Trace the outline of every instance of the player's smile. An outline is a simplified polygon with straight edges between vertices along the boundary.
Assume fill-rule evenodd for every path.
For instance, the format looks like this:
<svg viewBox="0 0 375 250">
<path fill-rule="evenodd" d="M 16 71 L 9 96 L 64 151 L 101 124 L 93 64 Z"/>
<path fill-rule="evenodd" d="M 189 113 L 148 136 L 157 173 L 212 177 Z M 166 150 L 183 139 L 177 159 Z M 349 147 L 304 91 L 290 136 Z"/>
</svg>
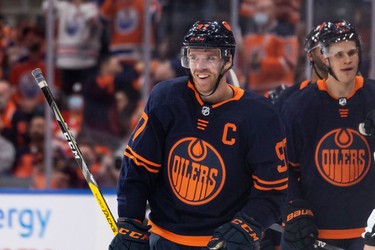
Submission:
<svg viewBox="0 0 375 250">
<path fill-rule="evenodd" d="M 193 73 L 194 82 L 196 87 L 199 92 L 205 94 L 211 92 L 214 87 L 215 82 L 214 82 L 212 74 L 208 72 L 206 70 L 203 72 L 199 72 L 199 70 L 195 70 L 197 71 Z"/>
</svg>

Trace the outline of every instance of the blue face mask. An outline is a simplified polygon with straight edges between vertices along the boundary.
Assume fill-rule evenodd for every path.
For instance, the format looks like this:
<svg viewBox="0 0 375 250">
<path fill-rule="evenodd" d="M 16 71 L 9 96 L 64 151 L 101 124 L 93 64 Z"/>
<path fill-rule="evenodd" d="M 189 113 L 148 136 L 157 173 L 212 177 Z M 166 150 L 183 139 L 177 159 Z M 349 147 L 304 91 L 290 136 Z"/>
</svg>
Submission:
<svg viewBox="0 0 375 250">
<path fill-rule="evenodd" d="M 68 104 L 67 104 L 69 109 L 73 110 L 77 110 L 82 108 L 83 106 L 83 98 L 81 96 L 73 95 L 75 96 L 71 96 L 68 100 Z"/>
<path fill-rule="evenodd" d="M 260 13 L 255 13 L 254 18 L 254 20 L 256 24 L 262 26 L 266 24 L 269 20 L 269 15 L 265 13 L 259 12 Z"/>
</svg>

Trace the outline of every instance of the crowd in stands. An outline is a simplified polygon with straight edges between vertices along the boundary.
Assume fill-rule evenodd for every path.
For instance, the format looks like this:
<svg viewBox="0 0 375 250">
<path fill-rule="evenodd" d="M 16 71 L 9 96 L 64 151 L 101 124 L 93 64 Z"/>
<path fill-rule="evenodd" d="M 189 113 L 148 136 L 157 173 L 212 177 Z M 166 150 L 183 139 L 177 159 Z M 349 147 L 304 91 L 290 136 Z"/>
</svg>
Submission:
<svg viewBox="0 0 375 250">
<path fill-rule="evenodd" d="M 143 107 L 142 89 L 144 82 L 144 19 L 146 0 L 123 0 L 119 1 L 105 0 L 45 0 L 40 8 L 44 11 L 43 22 L 32 23 L 27 20 L 20 20 L 15 27 L 8 24 L 5 15 L 0 18 L 0 186 L 12 185 L 9 181 L 5 182 L 3 178 L 16 179 L 19 186 L 40 189 L 48 187 L 46 178 L 45 155 L 45 99 L 31 75 L 32 69 L 39 68 L 46 74 L 46 61 L 47 41 L 45 31 L 46 16 L 51 2 L 55 13 L 54 32 L 55 69 L 53 78 L 54 94 L 63 116 L 79 146 L 86 162 L 100 187 L 112 187 L 116 185 L 119 163 L 129 135 L 136 124 Z M 298 62 L 303 55 L 298 30 L 301 0 L 286 1 L 282 0 L 241 0 L 239 8 L 239 23 L 241 31 L 238 47 L 236 70 L 242 87 L 266 95 L 268 91 L 282 84 L 291 85 L 298 79 Z M 200 19 L 229 19 L 229 1 L 207 1 L 212 8 L 197 8 L 197 16 L 186 15 L 186 18 L 176 18 L 181 22 L 177 29 L 165 19 L 178 8 L 192 9 L 194 4 L 199 6 L 200 1 L 171 1 L 151 0 L 150 11 L 152 26 L 150 40 L 152 54 L 151 63 L 151 87 L 160 81 L 187 74 L 180 65 L 179 52 L 183 35 L 191 24 Z M 50 188 L 85 188 L 87 185 L 53 116 L 52 146 L 53 164 Z"/>
</svg>

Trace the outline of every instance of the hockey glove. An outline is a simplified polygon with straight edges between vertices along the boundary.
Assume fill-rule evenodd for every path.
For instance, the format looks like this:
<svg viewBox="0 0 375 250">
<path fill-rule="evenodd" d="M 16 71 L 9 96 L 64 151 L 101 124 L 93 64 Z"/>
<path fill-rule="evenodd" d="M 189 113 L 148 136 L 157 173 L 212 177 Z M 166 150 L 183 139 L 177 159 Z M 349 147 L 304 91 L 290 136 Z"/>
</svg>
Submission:
<svg viewBox="0 0 375 250">
<path fill-rule="evenodd" d="M 366 134 L 374 138 L 375 138 L 375 110 L 374 110 L 370 112 L 369 112 L 366 117 L 364 125 L 364 129 Z"/>
<path fill-rule="evenodd" d="M 150 228 L 150 226 L 144 226 L 139 222 L 135 220 L 127 218 L 119 218 L 117 223 L 118 229 L 118 233 L 113 239 L 109 247 L 109 250 L 149 250 L 149 237 L 150 233 L 148 231 Z"/>
<path fill-rule="evenodd" d="M 303 200 L 295 200 L 288 203 L 283 219 L 285 226 L 284 232 L 283 236 L 285 241 L 285 245 L 287 245 L 289 249 L 314 249 L 314 243 L 317 238 L 318 234 L 318 230 L 314 220 L 314 215 L 307 202 Z"/>
<path fill-rule="evenodd" d="M 365 240 L 365 244 L 371 246 L 375 246 L 375 209 L 374 209 L 368 219 L 367 224 L 367 228 L 366 226 L 365 231 L 362 235 L 362 236 Z"/>
<path fill-rule="evenodd" d="M 278 99 L 287 88 L 284 84 L 281 84 L 281 85 L 267 92 L 268 96 L 268 97 L 274 105 Z"/>
<path fill-rule="evenodd" d="M 207 246 L 211 250 L 223 249 L 230 250 L 255 250 L 259 249 L 259 242 L 261 239 L 262 232 L 261 225 L 251 218 L 242 213 L 238 213 L 231 222 L 226 223 L 215 230 L 213 236 Z"/>
</svg>

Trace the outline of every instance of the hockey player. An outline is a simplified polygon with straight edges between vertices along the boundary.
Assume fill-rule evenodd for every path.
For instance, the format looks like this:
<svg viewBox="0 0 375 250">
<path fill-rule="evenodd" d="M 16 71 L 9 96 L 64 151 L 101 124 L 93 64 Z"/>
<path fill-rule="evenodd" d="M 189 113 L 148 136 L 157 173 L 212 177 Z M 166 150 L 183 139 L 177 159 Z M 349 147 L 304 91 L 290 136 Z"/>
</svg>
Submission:
<svg viewBox="0 0 375 250">
<path fill-rule="evenodd" d="M 357 75 L 361 59 L 361 45 L 359 35 L 351 24 L 343 20 L 336 22 L 328 22 L 322 25 L 319 37 L 319 44 L 328 73 L 328 78 L 320 80 L 291 96 L 284 105 L 283 116 L 285 123 L 288 142 L 289 177 L 288 202 L 283 218 L 285 223 L 285 228 L 282 249 L 314 249 L 313 244 L 318 237 L 327 243 L 346 249 L 363 249 L 364 241 L 361 235 L 364 230 L 367 218 L 372 210 L 375 203 L 375 172 L 372 156 L 374 149 L 374 141 L 358 133 L 358 124 L 365 120 L 366 114 L 375 107 L 375 82 Z"/>
<path fill-rule="evenodd" d="M 269 92 L 268 98 L 275 104 L 281 112 L 283 105 L 288 98 L 294 93 L 307 87 L 310 83 L 314 83 L 319 80 L 327 78 L 328 73 L 326 67 L 322 61 L 320 50 L 318 44 L 318 39 L 320 32 L 320 24 L 312 29 L 307 35 L 305 40 L 304 47 L 305 52 L 310 64 L 312 72 L 311 75 L 311 80 L 305 80 L 301 82 L 298 82 L 293 85 L 289 87 L 281 85 Z M 278 250 L 280 246 L 281 233 L 275 231 L 271 229 L 267 229 L 265 233 L 263 241 L 261 243 L 261 247 L 264 248 L 269 246 L 273 246 Z"/>
<path fill-rule="evenodd" d="M 328 75 L 327 68 L 324 64 L 321 57 L 320 49 L 318 45 L 318 41 L 320 30 L 321 25 L 318 25 L 311 30 L 306 37 L 304 45 L 304 50 L 309 61 L 310 65 L 312 69 L 311 74 L 311 80 L 305 80 L 299 83 L 297 83 L 290 87 L 287 87 L 283 85 L 280 86 L 276 89 L 269 93 L 269 97 L 278 107 L 281 111 L 282 106 L 287 98 L 291 96 L 294 92 L 305 87 L 312 82 L 315 82 L 322 79 L 326 79 Z"/>
<path fill-rule="evenodd" d="M 154 87 L 141 118 L 133 133 L 125 150 L 118 185 L 118 232 L 108 248 L 113 250 L 128 249 L 166 249 L 170 250 L 187 249 L 229 249 L 256 249 L 264 230 L 277 221 L 280 216 L 280 206 L 285 200 L 287 177 L 284 149 L 285 139 L 278 113 L 270 103 L 262 96 L 247 92 L 226 82 L 225 74 L 232 67 L 236 44 L 231 28 L 226 21 L 203 22 L 197 21 L 184 38 L 182 50 L 181 64 L 189 71 L 189 76 L 161 82 Z M 147 200 L 150 206 L 148 226 L 143 225 Z"/>
</svg>

